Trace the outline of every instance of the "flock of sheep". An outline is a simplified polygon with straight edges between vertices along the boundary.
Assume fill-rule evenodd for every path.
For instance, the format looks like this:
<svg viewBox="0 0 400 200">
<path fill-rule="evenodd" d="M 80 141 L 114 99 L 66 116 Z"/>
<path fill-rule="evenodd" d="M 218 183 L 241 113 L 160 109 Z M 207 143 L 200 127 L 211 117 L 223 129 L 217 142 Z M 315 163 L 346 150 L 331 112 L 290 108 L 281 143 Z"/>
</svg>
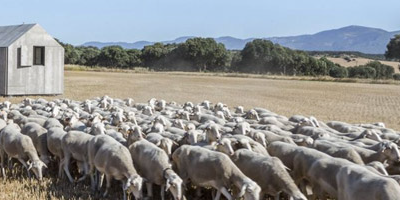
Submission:
<svg viewBox="0 0 400 200">
<path fill-rule="evenodd" d="M 13 104 L 8 101 L 1 103 L 0 122 L 0 149 L 2 178 L 15 171 L 12 158 L 17 159 L 29 176 L 32 171 L 37 179 L 41 180 L 48 165 L 56 163 L 59 179 L 68 179 L 71 183 L 83 181 L 90 177 L 92 191 L 101 190 L 104 175 L 106 179 L 106 187 L 104 193 L 106 197 L 113 180 L 120 180 L 124 199 L 131 194 L 137 199 L 154 198 L 153 185 L 160 189 L 160 199 L 171 197 L 176 200 L 186 199 L 188 190 L 193 190 L 197 199 L 208 195 L 217 200 L 222 196 L 229 200 L 233 199 L 258 200 L 272 197 L 298 200 L 313 199 L 366 200 L 391 200 L 400 199 L 400 163 L 400 155 L 398 147 L 400 140 L 400 133 L 385 127 L 384 123 L 362 124 L 351 124 L 335 121 L 324 123 L 315 118 L 297 115 L 287 118 L 262 108 L 255 108 L 245 111 L 240 105 L 232 110 L 222 103 L 211 104 L 208 100 L 195 105 L 191 101 L 180 105 L 175 102 L 153 99 L 146 103 L 136 103 L 131 99 L 120 100 L 106 96 L 80 102 L 68 99 L 60 99 L 49 101 L 42 99 L 26 99 L 18 104 Z M 71 173 L 74 169 L 80 173 Z"/>
</svg>

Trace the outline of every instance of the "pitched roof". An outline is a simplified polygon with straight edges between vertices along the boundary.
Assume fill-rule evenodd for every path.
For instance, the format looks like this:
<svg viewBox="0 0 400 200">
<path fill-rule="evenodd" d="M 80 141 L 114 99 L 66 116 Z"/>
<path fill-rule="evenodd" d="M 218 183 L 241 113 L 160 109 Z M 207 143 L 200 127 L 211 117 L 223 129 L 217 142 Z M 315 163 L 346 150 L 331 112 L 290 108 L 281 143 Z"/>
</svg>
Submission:
<svg viewBox="0 0 400 200">
<path fill-rule="evenodd" d="M 23 25 L 4 26 L 0 26 L 0 47 L 7 47 L 9 46 L 15 41 L 27 32 L 33 27 L 37 24 L 21 24 Z"/>
</svg>

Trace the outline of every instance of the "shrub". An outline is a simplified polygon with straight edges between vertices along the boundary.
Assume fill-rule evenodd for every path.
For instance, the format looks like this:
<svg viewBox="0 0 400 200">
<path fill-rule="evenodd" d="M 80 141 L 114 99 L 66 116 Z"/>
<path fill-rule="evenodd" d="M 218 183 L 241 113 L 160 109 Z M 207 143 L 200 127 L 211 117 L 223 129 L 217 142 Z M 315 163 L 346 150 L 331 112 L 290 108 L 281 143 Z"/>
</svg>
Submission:
<svg viewBox="0 0 400 200">
<path fill-rule="evenodd" d="M 393 79 L 396 80 L 400 80 L 400 73 L 397 73 L 393 74 Z"/>
<path fill-rule="evenodd" d="M 336 78 L 344 78 L 348 76 L 348 70 L 344 67 L 338 66 L 334 66 L 336 67 L 332 67 L 329 72 L 329 76 Z"/>
<path fill-rule="evenodd" d="M 375 78 L 376 76 L 376 70 L 374 68 L 366 66 L 357 66 L 355 67 L 349 67 L 348 69 L 348 73 L 349 77 L 354 78 Z"/>
</svg>

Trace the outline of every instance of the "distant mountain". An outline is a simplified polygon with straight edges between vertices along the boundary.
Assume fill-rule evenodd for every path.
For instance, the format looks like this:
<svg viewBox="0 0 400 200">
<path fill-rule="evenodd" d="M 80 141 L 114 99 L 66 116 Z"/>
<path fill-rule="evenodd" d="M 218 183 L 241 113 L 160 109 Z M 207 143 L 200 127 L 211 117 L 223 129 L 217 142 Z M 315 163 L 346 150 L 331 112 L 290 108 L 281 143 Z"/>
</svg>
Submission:
<svg viewBox="0 0 400 200">
<path fill-rule="evenodd" d="M 359 26 L 348 26 L 342 28 L 324 31 L 315 34 L 284 37 L 269 37 L 263 38 L 289 48 L 310 51 L 358 51 L 363 53 L 376 54 L 383 54 L 390 39 L 395 35 L 400 33 L 400 31 L 389 32 L 381 29 Z M 134 43 L 118 42 L 109 42 L 105 43 L 99 42 L 89 42 L 82 45 L 85 46 L 95 46 L 101 48 L 105 46 L 115 45 L 119 45 L 125 48 L 132 49 L 130 48 L 140 49 L 147 45 L 155 44 L 154 42 L 144 41 L 139 41 Z M 218 42 L 223 43 L 226 47 L 228 49 L 234 50 L 243 49 L 246 43 L 256 39 L 254 38 L 242 39 L 227 36 L 223 37 L 213 38 Z M 195 36 L 185 36 L 169 41 L 162 41 L 162 43 L 180 43 Z"/>
</svg>

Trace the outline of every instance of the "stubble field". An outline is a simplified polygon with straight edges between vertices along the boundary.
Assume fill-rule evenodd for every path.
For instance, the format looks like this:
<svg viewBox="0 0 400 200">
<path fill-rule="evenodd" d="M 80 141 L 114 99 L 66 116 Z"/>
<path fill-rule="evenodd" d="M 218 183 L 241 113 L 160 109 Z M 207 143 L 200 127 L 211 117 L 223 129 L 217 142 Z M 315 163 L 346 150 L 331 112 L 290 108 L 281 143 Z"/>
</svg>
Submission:
<svg viewBox="0 0 400 200">
<path fill-rule="evenodd" d="M 349 83 L 290 80 L 275 80 L 259 78 L 249 78 L 206 76 L 196 76 L 185 73 L 178 74 L 160 73 L 137 73 L 81 72 L 65 71 L 65 94 L 61 96 L 47 96 L 46 99 L 65 98 L 80 100 L 106 95 L 117 98 L 131 97 L 137 102 L 145 102 L 154 97 L 180 103 L 191 101 L 195 103 L 207 100 L 214 102 L 222 102 L 231 107 L 241 105 L 246 109 L 254 107 L 262 107 L 288 117 L 295 114 L 299 114 L 307 116 L 314 116 L 318 119 L 325 121 L 332 120 L 339 120 L 353 123 L 384 122 L 387 127 L 400 130 L 400 85 L 378 84 Z M 13 178 L 9 181 L 0 181 L 0 199 L 77 199 L 98 198 L 99 196 L 91 196 L 89 187 L 90 183 L 69 184 L 66 180 L 58 181 L 53 178 L 46 178 L 40 184 L 34 179 L 31 184 L 26 178 Z M 0 98 L 0 102 L 6 99 L 19 103 L 24 97 Z M 117 186 L 117 191 L 112 193 L 121 194 Z M 117 198 L 120 196 L 109 196 L 109 198 Z"/>
</svg>

